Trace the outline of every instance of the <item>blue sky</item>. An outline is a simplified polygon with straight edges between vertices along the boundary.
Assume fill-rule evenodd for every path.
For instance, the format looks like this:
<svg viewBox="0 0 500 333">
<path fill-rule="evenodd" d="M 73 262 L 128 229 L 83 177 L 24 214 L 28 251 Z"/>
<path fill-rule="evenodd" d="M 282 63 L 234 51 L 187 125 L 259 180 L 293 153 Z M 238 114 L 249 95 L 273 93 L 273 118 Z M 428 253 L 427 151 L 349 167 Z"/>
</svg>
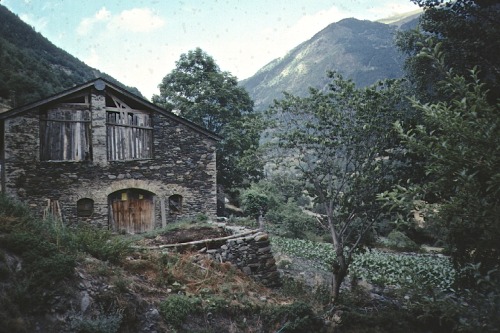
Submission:
<svg viewBox="0 0 500 333">
<path fill-rule="evenodd" d="M 419 9 L 409 0 L 210 0 L 105 0 L 0 0 L 0 2 L 56 45 L 88 64 L 114 77 L 124 84 L 137 87 L 148 99 L 159 92 L 157 87 L 163 77 L 173 69 L 181 54 L 199 47 L 213 57 L 221 69 L 229 72 L 241 79 L 249 77 L 272 60 L 283 56 L 291 49 L 332 23 L 348 17 L 375 20 Z"/>
</svg>

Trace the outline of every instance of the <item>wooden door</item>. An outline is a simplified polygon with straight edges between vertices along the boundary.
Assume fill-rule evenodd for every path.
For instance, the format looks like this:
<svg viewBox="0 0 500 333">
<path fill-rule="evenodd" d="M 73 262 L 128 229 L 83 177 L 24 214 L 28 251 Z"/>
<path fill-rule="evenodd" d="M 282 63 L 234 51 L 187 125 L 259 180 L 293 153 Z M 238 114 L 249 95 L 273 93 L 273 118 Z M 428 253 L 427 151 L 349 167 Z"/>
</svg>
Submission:
<svg viewBox="0 0 500 333">
<path fill-rule="evenodd" d="M 109 198 L 110 224 L 113 230 L 121 232 L 123 231 L 131 234 L 140 233 L 152 230 L 154 225 L 154 195 L 151 193 L 146 191 L 135 189 L 128 189 L 126 190 L 118 191 L 111 194 Z"/>
</svg>

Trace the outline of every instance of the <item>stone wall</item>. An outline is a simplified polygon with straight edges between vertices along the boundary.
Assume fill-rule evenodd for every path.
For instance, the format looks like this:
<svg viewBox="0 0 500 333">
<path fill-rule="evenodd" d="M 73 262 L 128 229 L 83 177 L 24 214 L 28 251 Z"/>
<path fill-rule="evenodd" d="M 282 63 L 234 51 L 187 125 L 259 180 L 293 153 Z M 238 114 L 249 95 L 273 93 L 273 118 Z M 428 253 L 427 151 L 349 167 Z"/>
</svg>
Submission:
<svg viewBox="0 0 500 333">
<path fill-rule="evenodd" d="M 260 232 L 255 234 L 239 238 L 227 240 L 225 244 L 216 249 L 205 249 L 200 252 L 205 252 L 211 256 L 214 260 L 221 262 L 230 262 L 246 274 L 266 286 L 271 287 L 279 286 L 281 283 L 280 277 L 271 248 L 269 237 L 267 233 Z"/>
<path fill-rule="evenodd" d="M 154 227 L 158 227 L 184 216 L 191 216 L 202 213 L 214 217 L 216 213 L 216 161 L 215 140 L 171 117 L 152 111 L 153 131 L 153 158 L 140 160 L 118 161 L 108 161 L 106 157 L 106 117 L 102 115 L 104 99 L 100 92 L 93 90 L 91 94 L 92 108 L 92 161 L 40 161 L 40 112 L 44 111 L 42 106 L 4 120 L 4 148 L 2 189 L 5 193 L 26 203 L 41 216 L 49 201 L 57 201 L 64 221 L 69 224 L 84 221 L 100 226 L 108 227 L 108 196 L 114 192 L 126 189 L 139 189 L 154 193 L 154 210 L 155 214 Z M 77 217 L 76 201 L 83 198 L 88 198 L 94 200 L 94 211 L 90 217 Z M 182 196 L 182 213 L 173 215 L 168 212 L 168 198 L 175 193 Z"/>
</svg>

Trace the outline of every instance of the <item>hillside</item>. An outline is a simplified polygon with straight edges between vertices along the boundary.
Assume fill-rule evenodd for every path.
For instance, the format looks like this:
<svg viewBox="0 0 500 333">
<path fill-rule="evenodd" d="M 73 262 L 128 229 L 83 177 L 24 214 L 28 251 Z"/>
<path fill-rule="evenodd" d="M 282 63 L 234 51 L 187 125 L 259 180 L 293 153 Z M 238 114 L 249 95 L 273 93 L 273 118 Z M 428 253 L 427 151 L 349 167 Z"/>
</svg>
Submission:
<svg viewBox="0 0 500 333">
<path fill-rule="evenodd" d="M 404 58 L 394 46 L 394 35 L 399 26 L 399 22 L 393 22 L 389 25 L 377 22 L 365 21 L 350 18 L 331 24 L 307 41 L 297 46 L 282 58 L 276 59 L 261 69 L 253 76 L 239 83 L 247 90 L 254 101 L 256 110 L 264 110 L 271 104 L 274 99 L 281 99 L 283 90 L 298 96 L 305 96 L 308 92 L 308 86 L 320 89 L 324 88 L 328 82 L 326 72 L 332 70 L 340 72 L 345 77 L 351 79 L 359 86 L 366 86 L 384 78 L 400 78 L 403 73 Z M 401 28 L 403 29 L 417 20 L 413 20 L 409 22 L 405 21 Z"/>
<path fill-rule="evenodd" d="M 22 105 L 45 97 L 100 76 L 113 82 L 136 94 L 141 95 L 139 91 L 135 88 L 125 86 L 112 77 L 89 66 L 53 44 L 5 7 L 0 4 L 0 100 L 10 99 L 15 95 L 16 105 Z"/>
</svg>

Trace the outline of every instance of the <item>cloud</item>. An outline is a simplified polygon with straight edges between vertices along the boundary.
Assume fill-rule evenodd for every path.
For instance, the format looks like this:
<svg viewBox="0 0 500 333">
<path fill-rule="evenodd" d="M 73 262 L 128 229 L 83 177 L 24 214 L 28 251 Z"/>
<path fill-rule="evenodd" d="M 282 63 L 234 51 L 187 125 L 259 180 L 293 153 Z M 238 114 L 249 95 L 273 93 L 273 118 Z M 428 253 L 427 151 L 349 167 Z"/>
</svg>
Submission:
<svg viewBox="0 0 500 333">
<path fill-rule="evenodd" d="M 419 9 L 419 6 L 409 1 L 396 1 L 392 0 L 379 5 L 375 7 L 370 8 L 365 11 L 363 16 L 366 16 L 366 18 L 371 20 L 382 19 L 390 17 L 396 15 L 411 12 Z M 362 16 L 361 14 L 357 16 Z"/>
<path fill-rule="evenodd" d="M 153 31 L 165 25 L 165 21 L 158 15 L 148 8 L 135 8 L 123 11 L 113 16 L 104 6 L 93 16 L 82 19 L 77 28 L 77 33 L 80 35 L 86 35 L 92 31 L 97 24 L 104 24 L 103 27 L 109 32 L 137 32 L 141 33 Z"/>
<path fill-rule="evenodd" d="M 348 13 L 343 11 L 337 7 L 334 6 L 326 10 L 322 10 L 315 13 L 311 15 L 306 15 L 300 18 L 295 25 L 292 26 L 286 33 L 287 35 L 294 36 L 293 38 L 297 40 L 301 39 L 303 41 L 312 37 L 316 33 L 320 31 L 330 24 L 338 21 L 342 19 L 350 16 Z"/>
<path fill-rule="evenodd" d="M 40 32 L 44 30 L 44 29 L 47 25 L 49 21 L 46 17 L 42 17 L 36 18 L 33 15 L 29 14 L 21 14 L 20 17 L 22 21 L 33 27 L 36 31 Z"/>
<path fill-rule="evenodd" d="M 161 17 L 154 13 L 150 9 L 144 8 L 134 8 L 134 9 L 122 11 L 119 15 L 113 17 L 108 26 L 110 29 L 114 29 L 135 32 L 150 32 L 159 28 L 165 25 L 165 21 Z"/>
<path fill-rule="evenodd" d="M 80 35 L 87 35 L 91 31 L 95 24 L 99 23 L 100 22 L 105 21 L 111 17 L 111 13 L 104 7 L 102 7 L 95 15 L 91 17 L 83 18 L 80 22 L 77 28 L 77 33 Z"/>
<path fill-rule="evenodd" d="M 283 56 L 289 51 L 301 43 L 307 40 L 330 24 L 352 15 L 333 5 L 331 8 L 300 17 L 296 22 L 288 26 L 274 27 L 269 27 L 253 33 L 250 35 L 235 41 L 203 46 L 208 50 L 212 50 L 213 55 L 220 63 L 221 67 L 224 67 L 222 63 L 226 64 L 227 69 L 237 75 L 240 80 L 249 77 L 272 60 Z M 248 45 L 255 45 L 255 48 L 248 48 Z"/>
<path fill-rule="evenodd" d="M 90 51 L 90 55 L 86 58 L 82 60 L 88 65 L 92 67 L 97 68 L 99 67 L 99 62 L 100 58 L 95 48 L 92 48 Z"/>
</svg>

